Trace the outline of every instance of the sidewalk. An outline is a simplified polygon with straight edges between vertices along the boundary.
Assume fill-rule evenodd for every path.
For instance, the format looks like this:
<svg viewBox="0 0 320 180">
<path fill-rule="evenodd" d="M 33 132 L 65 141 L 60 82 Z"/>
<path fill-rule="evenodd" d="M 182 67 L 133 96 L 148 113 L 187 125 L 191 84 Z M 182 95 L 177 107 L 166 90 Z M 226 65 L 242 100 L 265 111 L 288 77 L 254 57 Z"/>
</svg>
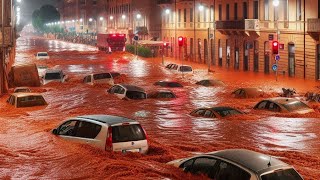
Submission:
<svg viewBox="0 0 320 180">
<path fill-rule="evenodd" d="M 240 70 L 236 72 L 231 66 L 228 70 L 226 67 L 219 67 L 216 65 L 210 65 L 210 73 L 207 75 L 211 78 L 215 78 L 224 81 L 228 85 L 241 85 L 244 87 L 258 87 L 262 88 L 266 90 L 269 89 L 273 89 L 282 93 L 281 88 L 295 88 L 299 94 L 302 93 L 306 93 L 307 91 L 320 92 L 320 81 L 312 80 L 306 80 L 299 78 L 288 77 L 287 75 L 278 74 L 278 82 L 276 79 L 275 73 L 271 71 L 270 74 L 265 74 L 262 72 L 255 72 L 249 71 L 245 72 Z M 202 64 L 189 61 L 183 61 L 169 57 L 164 57 L 164 65 L 171 63 L 181 64 L 181 63 L 192 66 L 194 70 L 198 70 L 207 71 L 209 66 L 206 64 Z M 162 64 L 162 57 L 157 57 L 155 58 L 150 58 L 145 60 L 151 60 L 157 63 Z"/>
</svg>

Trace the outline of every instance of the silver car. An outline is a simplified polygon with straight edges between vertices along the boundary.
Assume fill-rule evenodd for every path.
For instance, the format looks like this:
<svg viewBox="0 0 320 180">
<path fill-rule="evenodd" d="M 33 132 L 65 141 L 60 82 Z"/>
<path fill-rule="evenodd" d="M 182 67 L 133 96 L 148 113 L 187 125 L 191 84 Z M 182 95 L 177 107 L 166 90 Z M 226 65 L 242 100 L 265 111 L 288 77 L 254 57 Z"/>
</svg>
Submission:
<svg viewBox="0 0 320 180">
<path fill-rule="evenodd" d="M 256 152 L 248 150 L 242 149 L 229 149 L 203 154 L 188 158 L 175 160 L 168 163 L 182 169 L 186 172 L 189 172 L 193 174 L 203 174 L 207 176 L 211 179 L 218 180 L 286 180 L 301 180 L 303 179 L 296 171 L 293 167 L 271 156 Z"/>
</svg>

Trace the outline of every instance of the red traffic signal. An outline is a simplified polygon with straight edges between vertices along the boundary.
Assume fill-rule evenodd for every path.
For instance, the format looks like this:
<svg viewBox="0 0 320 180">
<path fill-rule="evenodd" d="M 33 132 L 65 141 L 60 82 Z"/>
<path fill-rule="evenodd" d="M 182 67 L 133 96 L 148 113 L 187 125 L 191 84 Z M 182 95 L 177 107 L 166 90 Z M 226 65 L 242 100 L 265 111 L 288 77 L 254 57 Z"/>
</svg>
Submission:
<svg viewBox="0 0 320 180">
<path fill-rule="evenodd" d="M 179 37 L 178 38 L 178 44 L 179 46 L 183 46 L 184 40 L 182 36 L 181 36 Z"/>
<path fill-rule="evenodd" d="M 279 49 L 279 45 L 278 41 L 273 41 L 272 44 L 272 50 L 273 54 L 278 54 Z"/>
<path fill-rule="evenodd" d="M 168 47 L 169 45 L 169 43 L 167 42 L 165 42 L 163 43 L 164 47 Z"/>
</svg>

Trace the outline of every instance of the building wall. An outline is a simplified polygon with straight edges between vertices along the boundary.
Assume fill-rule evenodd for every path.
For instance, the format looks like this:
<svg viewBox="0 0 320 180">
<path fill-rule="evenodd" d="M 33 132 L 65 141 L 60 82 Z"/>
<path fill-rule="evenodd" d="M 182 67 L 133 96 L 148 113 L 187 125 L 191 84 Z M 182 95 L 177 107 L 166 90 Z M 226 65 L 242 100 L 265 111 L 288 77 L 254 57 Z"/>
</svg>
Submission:
<svg viewBox="0 0 320 180">
<path fill-rule="evenodd" d="M 163 0 L 158 3 L 162 10 L 162 38 L 167 41 L 172 42 L 173 50 L 178 51 L 176 40 L 178 36 L 182 36 L 189 40 L 186 45 L 188 50 L 187 54 L 196 54 L 192 60 L 201 63 L 206 63 L 203 57 L 205 52 L 204 43 L 208 38 L 209 34 L 214 34 L 215 39 L 209 39 L 209 55 L 208 58 L 211 63 L 219 66 L 247 71 L 252 71 L 269 73 L 273 73 L 272 66 L 275 62 L 271 49 L 271 45 L 272 41 L 268 38 L 270 33 L 274 35 L 274 40 L 278 40 L 280 44 L 284 44 L 284 49 L 279 50 L 280 59 L 278 62 L 278 73 L 282 75 L 311 79 L 319 79 L 320 74 L 317 47 L 319 43 L 320 21 L 313 22 L 311 25 L 315 30 L 308 30 L 308 19 L 318 19 L 318 1 L 310 0 L 306 0 L 305 15 L 306 22 L 304 24 L 304 2 L 297 0 L 280 0 L 279 7 L 274 7 L 271 0 L 267 1 L 263 0 L 216 0 L 214 5 L 215 9 L 214 13 L 216 25 L 220 24 L 224 24 L 225 29 L 217 28 L 214 32 L 213 28 L 208 32 L 207 28 L 213 26 L 214 22 L 210 18 L 212 14 L 209 7 L 213 5 L 211 1 L 196 1 L 195 23 L 189 21 L 190 13 L 189 9 L 194 7 L 194 1 L 181 1 L 177 0 L 175 5 L 174 1 L 167 1 Z M 185 8 L 187 8 L 187 16 L 186 29 L 184 24 L 179 23 L 178 16 L 179 8 L 182 13 Z M 200 23 L 198 23 L 198 15 L 200 2 L 204 7 L 204 11 L 208 11 L 204 20 L 204 14 L 200 13 Z M 197 41 L 192 46 L 190 43 L 190 38 L 200 39 L 201 44 L 200 55 Z M 256 22 L 257 26 L 253 29 L 245 26 L 247 22 L 252 24 Z M 228 28 L 239 22 L 243 22 L 243 26 L 236 27 L 235 29 Z M 247 19 L 245 23 L 244 2 L 247 6 Z M 165 14 L 166 9 L 170 9 L 170 14 Z M 304 38 L 305 40 L 305 59 L 304 56 Z M 227 5 L 229 8 L 229 17 L 227 14 Z M 280 34 L 277 38 L 277 26 Z M 289 47 L 295 53 L 289 53 Z M 180 53 L 172 52 L 173 56 Z M 181 14 L 181 18 L 184 19 L 184 13 Z M 210 41 L 215 41 L 211 47 Z M 238 63 L 236 63 L 236 56 L 238 56 Z M 219 14 L 220 6 L 222 11 Z M 195 25 L 197 28 L 190 28 Z M 237 5 L 237 11 L 234 10 Z M 218 18 L 221 13 L 221 19 Z M 257 6 L 254 5 L 258 2 Z"/>
</svg>

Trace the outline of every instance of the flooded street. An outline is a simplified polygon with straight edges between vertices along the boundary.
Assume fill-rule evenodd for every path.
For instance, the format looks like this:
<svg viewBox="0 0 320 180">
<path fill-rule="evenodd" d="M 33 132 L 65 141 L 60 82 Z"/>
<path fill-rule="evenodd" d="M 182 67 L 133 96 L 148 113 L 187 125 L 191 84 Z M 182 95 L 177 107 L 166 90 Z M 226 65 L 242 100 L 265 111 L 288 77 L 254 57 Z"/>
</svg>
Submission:
<svg viewBox="0 0 320 180">
<path fill-rule="evenodd" d="M 230 95 L 238 87 L 259 87 L 268 93 L 267 97 L 272 97 L 281 92 L 281 87 L 295 88 L 302 95 L 308 91 L 319 91 L 317 82 L 290 79 L 282 77 L 276 82 L 273 75 L 268 76 L 261 74 L 234 72 L 230 70 L 217 69 L 213 67 L 214 72 L 207 74 L 205 66 L 192 64 L 195 70 L 194 75 L 184 76 L 170 72 L 161 65 L 161 59 L 141 59 L 126 53 L 107 54 L 99 51 L 94 47 L 55 40 L 49 40 L 40 38 L 22 37 L 17 40 L 17 52 L 16 63 L 32 63 L 46 65 L 51 68 L 61 69 L 69 76 L 66 83 L 52 83 L 32 89 L 37 92 L 41 92 L 48 103 L 46 107 L 26 108 L 14 108 L 6 103 L 8 94 L 0 98 L 0 179 L 132 179 L 196 179 L 203 178 L 184 173 L 180 169 L 164 164 L 172 160 L 189 156 L 202 152 L 208 152 L 230 148 L 245 148 L 274 156 L 294 166 L 305 179 L 311 179 L 315 180 L 320 178 L 320 116 L 318 104 L 310 104 L 316 112 L 303 115 L 295 114 L 284 114 L 260 111 L 251 109 L 263 98 L 245 99 L 236 99 Z M 50 131 L 64 119 L 86 114 L 108 114 L 128 117 L 139 121 L 147 132 L 150 145 L 149 153 L 145 155 L 131 153 L 125 154 L 104 151 L 85 145 L 68 142 L 53 135 Z M 172 100 L 150 99 L 134 101 L 121 100 L 107 92 L 109 86 L 91 86 L 83 84 L 83 77 L 89 73 L 115 71 L 124 75 L 116 80 L 122 83 L 137 85 L 149 92 L 157 88 L 153 83 L 160 80 L 176 80 L 182 83 L 185 87 L 173 89 L 178 98 Z M 196 108 L 227 104 L 248 113 L 221 119 L 216 119 L 193 117 L 188 114 Z M 195 82 L 204 78 L 218 78 L 226 83 L 226 87 L 205 87 L 196 85 Z M 34 54 L 40 51 L 47 51 L 50 56 L 50 60 L 35 60 Z M 164 60 L 169 63 L 168 59 Z"/>
</svg>

